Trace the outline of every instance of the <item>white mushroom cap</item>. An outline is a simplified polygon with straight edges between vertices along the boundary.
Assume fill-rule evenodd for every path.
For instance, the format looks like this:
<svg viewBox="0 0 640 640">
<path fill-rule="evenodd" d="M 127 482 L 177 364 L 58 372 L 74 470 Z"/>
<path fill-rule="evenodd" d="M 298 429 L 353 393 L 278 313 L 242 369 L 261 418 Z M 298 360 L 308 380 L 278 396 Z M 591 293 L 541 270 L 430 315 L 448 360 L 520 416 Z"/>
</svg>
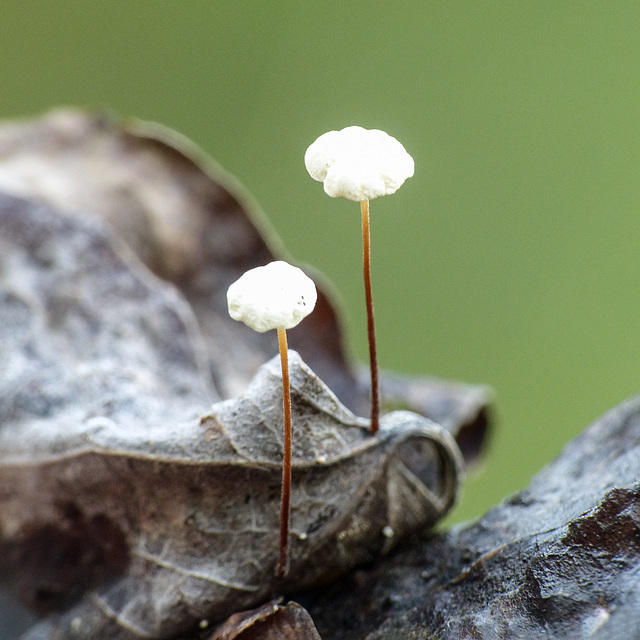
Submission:
<svg viewBox="0 0 640 640">
<path fill-rule="evenodd" d="M 314 309 L 317 298 L 317 294 L 314 282 L 302 270 L 283 261 L 275 261 L 264 266 L 255 268 L 246 272 L 228 288 L 227 296 L 229 313 L 234 320 L 242 321 L 257 332 L 265 332 L 272 329 L 289 329 L 294 327 Z"/>
<path fill-rule="evenodd" d="M 324 182 L 324 192 L 333 197 L 343 197 L 356 201 L 369 200 L 379 196 L 392 194 L 410 177 L 414 175 L 414 161 L 399 141 L 381 130 L 367 130 L 358 126 L 351 126 L 338 131 L 331 131 L 322 135 L 310 145 L 305 154 L 305 166 L 313 179 Z"/>
</svg>

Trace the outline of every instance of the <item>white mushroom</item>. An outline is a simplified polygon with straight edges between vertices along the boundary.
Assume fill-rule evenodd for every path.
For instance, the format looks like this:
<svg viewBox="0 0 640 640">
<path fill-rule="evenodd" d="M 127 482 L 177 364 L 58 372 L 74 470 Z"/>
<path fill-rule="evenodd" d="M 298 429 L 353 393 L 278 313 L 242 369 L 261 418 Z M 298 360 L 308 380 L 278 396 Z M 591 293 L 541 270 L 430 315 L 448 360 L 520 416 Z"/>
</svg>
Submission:
<svg viewBox="0 0 640 640">
<path fill-rule="evenodd" d="M 357 126 L 351 126 L 338 131 L 326 132 L 310 145 L 305 154 L 305 165 L 311 177 L 323 183 L 325 192 L 332 197 L 341 197 L 360 202 L 361 208 L 364 274 L 371 378 L 371 433 L 375 435 L 379 426 L 380 398 L 370 266 L 370 231 L 369 200 L 379 196 L 393 194 L 414 172 L 414 161 L 399 141 L 381 130 L 367 130 Z"/>
<path fill-rule="evenodd" d="M 283 261 L 275 261 L 265 266 L 252 269 L 246 272 L 228 288 L 227 296 L 229 313 L 233 319 L 243 322 L 256 331 L 263 332 L 273 329 L 277 331 L 282 371 L 283 389 L 284 428 L 283 471 L 282 488 L 279 554 L 275 572 L 277 577 L 283 577 L 288 573 L 289 561 L 289 532 L 290 510 L 292 430 L 290 389 L 286 330 L 294 327 L 314 309 L 317 298 L 317 294 L 314 282 L 299 269 Z"/>
<path fill-rule="evenodd" d="M 315 284 L 302 270 L 283 261 L 275 261 L 264 266 L 255 268 L 246 272 L 229 287 L 227 294 L 229 313 L 232 318 L 243 322 L 258 333 L 274 329 L 289 329 L 294 327 L 314 309 L 317 297 Z"/>
<path fill-rule="evenodd" d="M 324 183 L 324 192 L 333 197 L 343 197 L 355 201 L 370 200 L 377 197 L 394 193 L 406 180 L 414 175 L 414 161 L 399 141 L 381 130 L 367 130 L 358 126 L 351 126 L 338 131 L 331 131 L 322 135 L 310 145 L 305 154 L 305 165 L 311 177 Z"/>
</svg>

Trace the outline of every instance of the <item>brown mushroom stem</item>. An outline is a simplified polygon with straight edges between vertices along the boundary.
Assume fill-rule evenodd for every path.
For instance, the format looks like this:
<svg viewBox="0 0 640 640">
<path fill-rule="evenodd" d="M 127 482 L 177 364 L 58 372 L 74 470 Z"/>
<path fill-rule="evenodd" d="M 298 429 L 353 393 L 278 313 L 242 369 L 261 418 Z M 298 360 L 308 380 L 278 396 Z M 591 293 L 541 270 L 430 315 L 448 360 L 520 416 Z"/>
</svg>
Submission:
<svg viewBox="0 0 640 640">
<path fill-rule="evenodd" d="M 363 266 L 366 302 L 368 336 L 370 360 L 371 384 L 370 423 L 370 433 L 375 434 L 379 429 L 380 395 L 378 377 L 378 370 L 373 303 L 371 281 L 370 256 L 370 233 L 369 200 L 360 201 L 361 206 L 363 251 Z"/>
<path fill-rule="evenodd" d="M 282 372 L 284 420 L 284 447 L 281 504 L 279 557 L 275 573 L 276 577 L 283 577 L 287 575 L 289 567 L 289 531 L 290 509 L 292 428 L 288 352 L 286 330 L 278 328 L 277 330 Z"/>
</svg>

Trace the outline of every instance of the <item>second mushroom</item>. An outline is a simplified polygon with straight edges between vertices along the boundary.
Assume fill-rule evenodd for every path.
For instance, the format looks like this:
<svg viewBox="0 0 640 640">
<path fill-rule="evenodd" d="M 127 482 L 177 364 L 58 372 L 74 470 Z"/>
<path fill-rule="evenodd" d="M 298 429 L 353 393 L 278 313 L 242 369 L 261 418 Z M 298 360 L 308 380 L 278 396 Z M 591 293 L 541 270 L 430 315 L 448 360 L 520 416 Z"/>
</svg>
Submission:
<svg viewBox="0 0 640 640">
<path fill-rule="evenodd" d="M 284 433 L 279 555 L 276 570 L 276 576 L 281 577 L 287 575 L 289 563 L 289 535 L 291 475 L 292 426 L 287 337 L 286 330 L 294 327 L 314 309 L 317 297 L 315 284 L 302 270 L 283 261 L 275 261 L 264 266 L 255 268 L 246 272 L 228 288 L 227 296 L 229 313 L 233 319 L 243 322 L 255 331 L 265 332 L 273 329 L 277 330 L 282 372 L 283 391 Z"/>
</svg>

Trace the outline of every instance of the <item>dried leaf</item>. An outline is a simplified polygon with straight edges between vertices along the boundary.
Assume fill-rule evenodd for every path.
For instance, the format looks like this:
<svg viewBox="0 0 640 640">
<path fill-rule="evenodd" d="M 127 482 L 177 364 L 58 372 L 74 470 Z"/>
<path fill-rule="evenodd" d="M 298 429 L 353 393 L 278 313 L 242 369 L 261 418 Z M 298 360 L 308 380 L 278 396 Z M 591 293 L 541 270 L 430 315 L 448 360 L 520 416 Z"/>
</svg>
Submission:
<svg viewBox="0 0 640 640">
<path fill-rule="evenodd" d="M 311 618 L 304 608 L 293 601 L 283 606 L 277 601 L 272 601 L 257 609 L 239 613 L 233 615 L 211 636 L 210 640 L 321 640 Z"/>
<path fill-rule="evenodd" d="M 151 276 L 133 256 L 119 253 L 101 225 L 13 197 L 0 196 L 0 351 L 0 576 L 37 609 L 65 609 L 25 637 L 88 638 L 165 638 L 197 628 L 200 619 L 219 620 L 242 608 L 255 606 L 276 593 L 286 593 L 334 576 L 391 548 L 403 536 L 434 523 L 454 503 L 462 461 L 450 433 L 419 415 L 398 411 L 384 416 L 378 438 L 369 437 L 362 420 L 353 416 L 292 350 L 290 357 L 294 427 L 291 570 L 286 582 L 273 579 L 277 551 L 282 447 L 282 384 L 278 358 L 264 365 L 241 397 L 218 402 L 198 355 L 201 338 L 188 305 L 173 287 Z"/>
<path fill-rule="evenodd" d="M 225 290 L 245 271 L 274 259 L 275 237 L 256 207 L 233 192 L 240 192 L 234 181 L 185 138 L 161 126 L 131 121 L 123 127 L 103 115 L 62 110 L 37 120 L 5 123 L 0 129 L 0 189 L 20 196 L 39 199 L 62 210 L 84 216 L 91 215 L 102 219 L 155 274 L 179 287 L 194 310 L 206 342 L 213 377 L 221 397 L 234 397 L 242 392 L 259 366 L 275 354 L 272 336 L 254 332 L 229 318 Z M 346 364 L 338 321 L 321 286 L 317 309 L 299 330 L 289 331 L 289 342 L 332 388 L 351 396 L 356 395 L 355 381 Z"/>
<path fill-rule="evenodd" d="M 270 335 L 256 333 L 229 318 L 226 307 L 226 288 L 246 270 L 278 258 L 277 243 L 263 218 L 241 193 L 236 183 L 184 137 L 159 126 L 129 120 L 124 126 L 104 116 L 67 110 L 56 111 L 40 119 L 5 123 L 0 128 L 0 189 L 30 198 L 37 198 L 67 212 L 100 217 L 157 276 L 176 284 L 189 303 L 201 328 L 211 375 L 220 398 L 234 397 L 243 392 L 258 367 L 278 351 Z M 399 406 L 421 413 L 459 435 L 461 448 L 469 461 L 480 451 L 487 427 L 487 407 L 493 396 L 486 387 L 431 380 L 399 380 L 383 377 L 384 400 L 389 407 Z M 339 319 L 318 273 L 313 276 L 320 281 L 319 298 L 314 313 L 289 334 L 289 343 L 347 406 L 358 415 L 368 415 L 369 379 L 356 375 L 345 355 Z"/>
<path fill-rule="evenodd" d="M 106 236 L 100 223 L 62 216 L 43 206 L 0 195 L 0 317 L 0 424 L 4 433 L 19 433 L 24 419 L 41 419 L 45 428 L 49 419 L 83 422 L 106 414 L 127 420 L 126 427 L 139 428 L 159 420 L 184 420 L 186 411 L 197 414 L 218 398 L 209 381 L 207 366 L 198 353 L 199 331 L 190 308 L 176 290 L 149 275 L 131 255 L 126 262 Z M 159 407 L 157 397 L 173 397 L 174 404 Z"/>
</svg>

